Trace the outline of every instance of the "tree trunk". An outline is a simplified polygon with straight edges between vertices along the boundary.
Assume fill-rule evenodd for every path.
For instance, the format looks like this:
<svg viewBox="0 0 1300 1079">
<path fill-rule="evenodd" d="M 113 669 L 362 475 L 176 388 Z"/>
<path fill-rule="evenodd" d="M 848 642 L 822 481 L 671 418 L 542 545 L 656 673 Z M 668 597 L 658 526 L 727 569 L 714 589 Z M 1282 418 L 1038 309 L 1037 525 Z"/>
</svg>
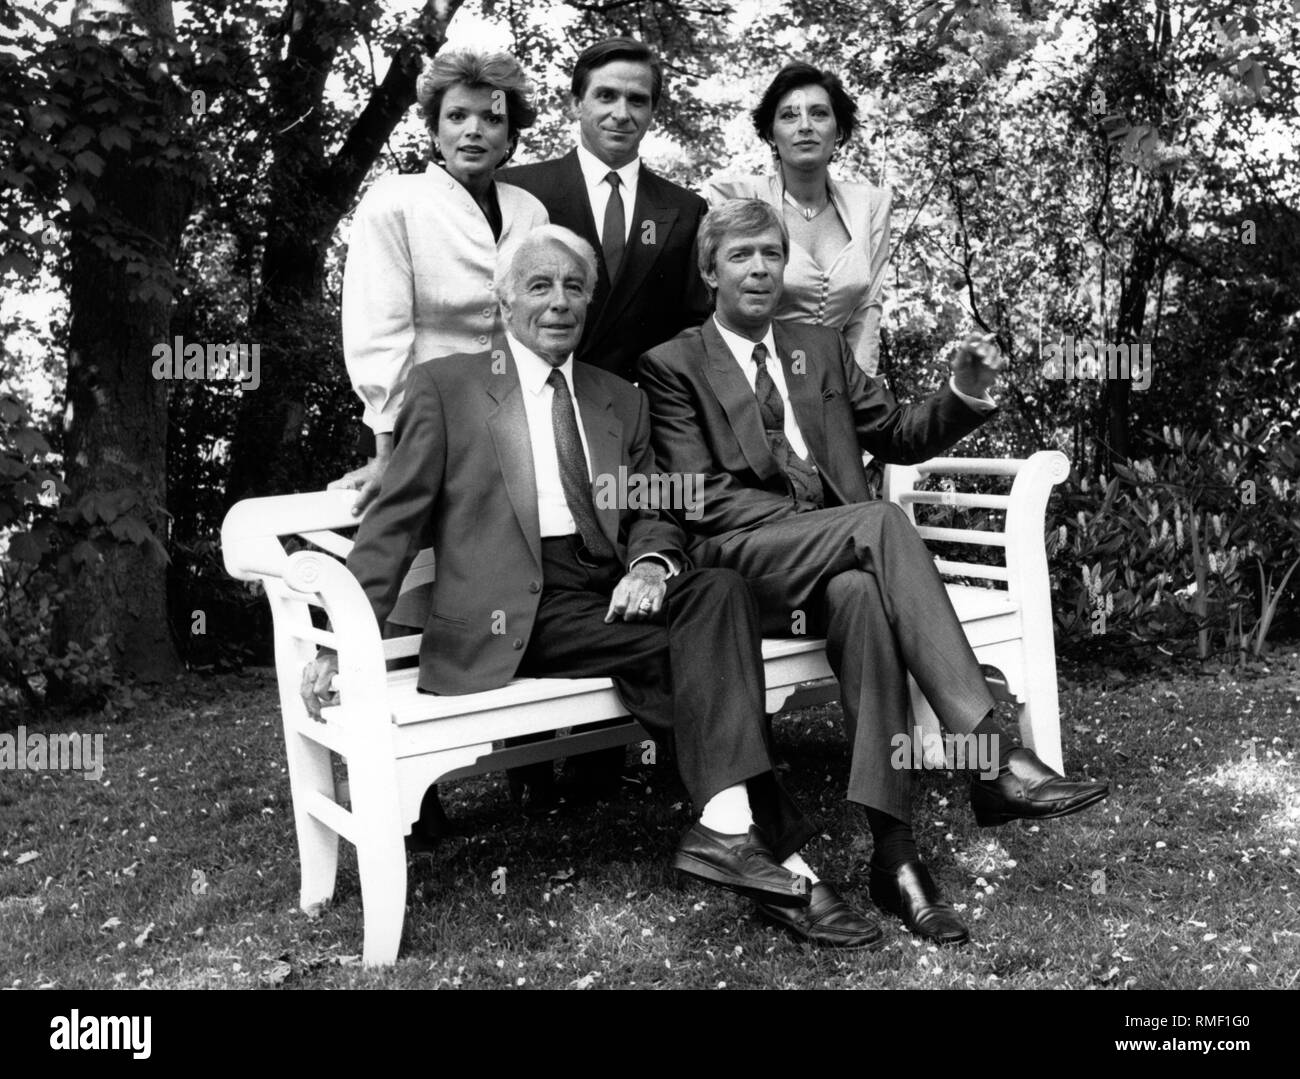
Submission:
<svg viewBox="0 0 1300 1079">
<path fill-rule="evenodd" d="M 312 0 L 295 11 L 284 56 L 272 72 L 270 89 L 275 130 L 268 180 L 270 193 L 259 297 L 252 318 L 250 340 L 261 345 L 263 380 L 258 391 L 244 395 L 232 445 L 227 505 L 252 495 L 281 493 L 298 488 L 311 462 L 299 462 L 302 425 L 306 411 L 305 392 L 331 354 L 332 331 L 321 325 L 325 257 L 334 233 L 391 132 L 416 99 L 416 86 L 424 55 L 435 53 L 461 0 L 437 5 L 431 0 L 422 8 L 419 41 L 399 50 L 336 154 L 328 157 L 321 123 L 324 87 L 339 47 L 352 39 L 357 31 L 350 9 Z"/>
<path fill-rule="evenodd" d="M 160 539 L 165 535 L 165 483 L 167 384 L 152 378 L 152 348 L 167 339 L 172 299 L 153 293 L 144 298 L 133 296 L 124 259 L 112 260 L 90 240 L 89 227 L 111 221 L 115 230 L 127 230 L 158 259 L 173 267 L 194 194 L 188 180 L 136 162 L 134 148 L 108 153 L 101 176 L 90 187 L 97 206 L 73 215 L 69 249 L 70 328 L 63 446 L 69 506 L 91 493 L 135 488 L 141 502 L 135 511 Z M 165 564 L 141 543 L 122 541 L 110 545 L 99 565 L 70 565 L 63 578 L 69 594 L 59 614 L 58 638 L 89 647 L 95 637 L 107 634 L 116 671 L 153 682 L 177 673 L 179 662 L 167 621 Z M 157 38 L 171 33 L 171 4 L 140 0 L 110 5 Z M 154 81 L 137 69 L 137 89 L 156 98 L 152 105 L 165 117 L 176 118 L 182 109 L 178 90 L 167 80 Z M 72 22 L 103 18 L 104 3 L 79 5 Z M 130 70 L 107 39 L 102 46 L 105 66 Z M 52 686 L 56 698 L 75 704 L 75 690 Z"/>
</svg>

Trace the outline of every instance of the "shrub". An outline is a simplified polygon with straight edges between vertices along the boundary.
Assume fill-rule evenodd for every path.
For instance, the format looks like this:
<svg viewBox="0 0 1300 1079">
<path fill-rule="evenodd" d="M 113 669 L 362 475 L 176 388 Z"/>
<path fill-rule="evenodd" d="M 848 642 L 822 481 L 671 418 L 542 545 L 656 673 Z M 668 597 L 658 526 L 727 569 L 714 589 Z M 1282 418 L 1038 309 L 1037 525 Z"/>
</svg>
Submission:
<svg viewBox="0 0 1300 1079">
<path fill-rule="evenodd" d="M 1147 459 L 1115 467 L 1115 475 L 1096 484 L 1074 473 L 1049 507 L 1048 549 L 1057 622 L 1066 643 L 1113 646 L 1122 641 L 1160 646 L 1165 652 L 1194 652 L 1200 660 L 1225 651 L 1262 655 L 1284 596 L 1296 590 L 1295 566 L 1300 557 L 1300 458 L 1294 438 L 1255 442 L 1247 420 L 1241 420 L 1226 440 L 1167 427 L 1152 438 L 1159 451 Z"/>
</svg>

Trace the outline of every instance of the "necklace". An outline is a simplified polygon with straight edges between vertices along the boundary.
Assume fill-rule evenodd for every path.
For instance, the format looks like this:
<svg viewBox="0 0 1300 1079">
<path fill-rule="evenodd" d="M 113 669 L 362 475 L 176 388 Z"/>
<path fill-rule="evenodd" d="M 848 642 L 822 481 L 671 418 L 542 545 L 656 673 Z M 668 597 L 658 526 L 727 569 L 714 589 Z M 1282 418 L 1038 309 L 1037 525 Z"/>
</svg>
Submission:
<svg viewBox="0 0 1300 1079">
<path fill-rule="evenodd" d="M 822 213 L 830 204 L 829 194 L 826 200 L 820 207 L 813 209 L 808 208 L 799 203 L 786 189 L 783 193 L 785 201 L 792 207 L 797 210 L 806 221 L 810 221 Z"/>
</svg>

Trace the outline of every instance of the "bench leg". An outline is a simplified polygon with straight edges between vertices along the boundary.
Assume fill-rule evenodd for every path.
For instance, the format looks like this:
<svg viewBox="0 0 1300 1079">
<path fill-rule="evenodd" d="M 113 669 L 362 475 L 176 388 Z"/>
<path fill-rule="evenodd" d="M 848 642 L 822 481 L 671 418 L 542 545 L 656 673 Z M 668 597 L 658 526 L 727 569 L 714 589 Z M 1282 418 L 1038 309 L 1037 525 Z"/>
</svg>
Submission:
<svg viewBox="0 0 1300 1079">
<path fill-rule="evenodd" d="M 1019 724 L 1022 741 L 1049 767 L 1061 774 L 1065 775 L 1060 732 L 1060 721 L 1057 689 L 1054 678 L 1049 684 L 1029 678 L 1025 702 L 1019 706 Z"/>
<path fill-rule="evenodd" d="M 309 803 L 305 792 L 314 791 L 332 799 L 335 789 L 329 749 L 293 731 L 286 731 L 286 753 L 295 813 L 295 823 L 301 866 L 300 908 L 305 911 L 330 901 L 334 894 L 337 870 L 339 837 L 332 829 L 315 818 L 304 807 Z"/>
<path fill-rule="evenodd" d="M 367 966 L 386 966 L 395 963 L 398 954 L 404 919 L 407 888 L 407 861 L 404 841 L 400 833 L 391 831 L 385 835 L 373 835 L 366 841 L 358 845 L 358 864 L 361 886 L 364 923 L 363 963 Z"/>
<path fill-rule="evenodd" d="M 409 824 L 402 819 L 398 777 L 391 760 L 363 750 L 349 758 L 349 774 L 353 796 L 352 813 L 363 909 L 364 927 L 363 963 L 368 966 L 392 965 L 397 959 L 404 920 L 407 892 L 407 856 L 404 838 Z"/>
</svg>

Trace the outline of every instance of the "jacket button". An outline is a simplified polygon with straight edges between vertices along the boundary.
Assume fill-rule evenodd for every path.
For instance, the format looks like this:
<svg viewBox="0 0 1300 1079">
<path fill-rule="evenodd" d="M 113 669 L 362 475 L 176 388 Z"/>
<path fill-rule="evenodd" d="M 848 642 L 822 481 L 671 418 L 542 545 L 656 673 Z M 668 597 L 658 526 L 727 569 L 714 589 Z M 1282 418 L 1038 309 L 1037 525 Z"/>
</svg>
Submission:
<svg viewBox="0 0 1300 1079">
<path fill-rule="evenodd" d="M 523 648 L 523 642 L 521 638 L 517 638 L 512 641 L 512 646 L 515 650 L 519 650 Z"/>
<path fill-rule="evenodd" d="M 529 591 L 535 594 L 541 592 L 541 584 L 536 581 L 531 581 L 529 585 Z"/>
<path fill-rule="evenodd" d="M 478 339 L 480 344 L 486 344 L 488 341 L 488 337 L 485 335 L 480 335 Z"/>
</svg>

